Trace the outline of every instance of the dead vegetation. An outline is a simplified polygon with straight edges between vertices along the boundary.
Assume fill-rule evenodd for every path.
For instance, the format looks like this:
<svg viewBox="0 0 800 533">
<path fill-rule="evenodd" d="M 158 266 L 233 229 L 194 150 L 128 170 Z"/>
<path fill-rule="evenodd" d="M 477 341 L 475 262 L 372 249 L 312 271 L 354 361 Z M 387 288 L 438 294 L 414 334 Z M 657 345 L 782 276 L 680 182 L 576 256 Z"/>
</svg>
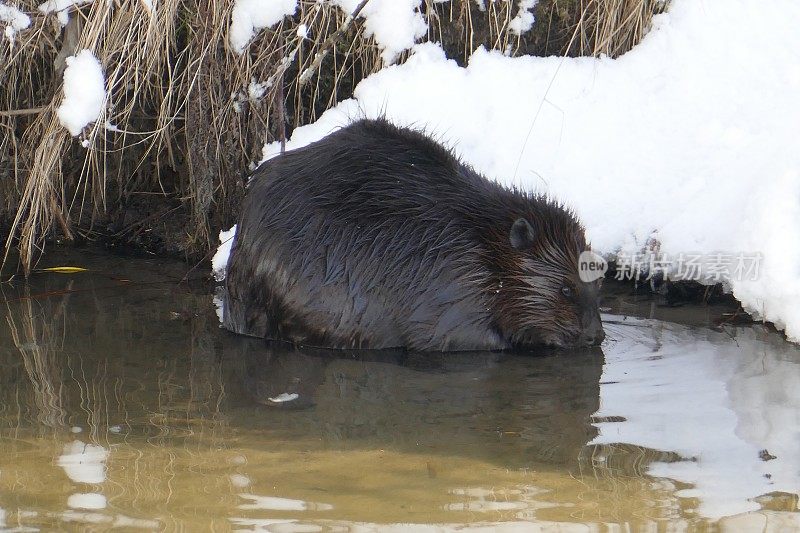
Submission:
<svg viewBox="0 0 800 533">
<path fill-rule="evenodd" d="M 218 229 L 230 226 L 244 192 L 244 179 L 253 163 L 260 159 L 263 143 L 279 139 L 294 127 L 314 120 L 324 111 L 350 95 L 357 82 L 383 67 L 379 48 L 365 34 L 362 18 L 346 25 L 349 15 L 331 2 L 300 0 L 296 15 L 258 34 L 245 53 L 236 55 L 226 39 L 234 1 L 159 0 L 152 12 L 144 1 L 91 2 L 69 8 L 70 22 L 62 28 L 55 16 L 39 13 L 37 0 L 19 0 L 13 5 L 29 15 L 32 24 L 12 41 L 0 38 L 0 201 L 0 226 L 8 230 L 4 250 L 19 249 L 19 264 L 27 274 L 49 238 L 86 240 L 132 245 L 158 252 L 199 259 L 215 246 Z M 619 55 L 638 42 L 663 3 L 656 0 L 539 0 L 534 28 L 521 36 L 509 31 L 509 23 L 519 9 L 517 1 L 452 0 L 448 2 L 423 1 L 420 7 L 429 25 L 428 39 L 442 42 L 448 55 L 463 63 L 479 45 L 513 54 Z M 108 100 L 102 117 L 75 139 L 60 125 L 56 112 L 63 98 L 62 81 L 66 58 L 85 48 L 91 50 L 104 67 Z M 300 23 L 310 29 L 306 37 L 297 34 Z"/>
</svg>

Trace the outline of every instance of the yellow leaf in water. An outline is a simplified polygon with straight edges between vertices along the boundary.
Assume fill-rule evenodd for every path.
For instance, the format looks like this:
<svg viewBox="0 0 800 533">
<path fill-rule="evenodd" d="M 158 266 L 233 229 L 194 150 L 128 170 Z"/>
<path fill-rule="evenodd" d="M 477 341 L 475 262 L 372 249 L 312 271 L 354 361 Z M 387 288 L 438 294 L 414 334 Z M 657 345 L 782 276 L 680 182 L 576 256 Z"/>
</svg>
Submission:
<svg viewBox="0 0 800 533">
<path fill-rule="evenodd" d="M 52 272 L 56 273 L 69 274 L 88 271 L 88 269 L 80 267 L 70 266 L 59 266 L 57 267 L 52 267 L 36 270 L 39 272 Z"/>
</svg>

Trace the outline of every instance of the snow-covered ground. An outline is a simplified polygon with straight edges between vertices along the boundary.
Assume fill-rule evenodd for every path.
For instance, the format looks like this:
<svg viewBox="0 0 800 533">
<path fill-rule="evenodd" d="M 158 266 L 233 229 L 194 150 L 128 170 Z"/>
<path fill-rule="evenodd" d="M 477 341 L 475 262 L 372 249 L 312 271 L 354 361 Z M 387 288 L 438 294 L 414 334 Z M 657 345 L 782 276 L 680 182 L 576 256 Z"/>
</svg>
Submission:
<svg viewBox="0 0 800 533">
<path fill-rule="evenodd" d="M 674 271 L 693 258 L 703 265 L 702 279 L 726 279 L 735 296 L 757 317 L 775 322 L 793 341 L 800 341 L 800 155 L 797 145 L 800 128 L 800 34 L 800 3 L 787 0 L 674 0 L 665 14 L 655 17 L 652 30 L 638 46 L 618 59 L 506 57 L 498 52 L 476 51 L 465 69 L 446 59 L 438 44 L 418 43 L 406 64 L 386 67 L 357 85 L 353 99 L 343 101 L 313 124 L 296 129 L 286 148 L 291 149 L 313 142 L 355 118 L 383 114 L 396 123 L 425 128 L 454 148 L 458 155 L 494 180 L 552 194 L 575 209 L 585 224 L 594 249 L 624 262 L 656 241 Z M 267 145 L 263 157 L 276 155 L 278 145 Z"/>
</svg>

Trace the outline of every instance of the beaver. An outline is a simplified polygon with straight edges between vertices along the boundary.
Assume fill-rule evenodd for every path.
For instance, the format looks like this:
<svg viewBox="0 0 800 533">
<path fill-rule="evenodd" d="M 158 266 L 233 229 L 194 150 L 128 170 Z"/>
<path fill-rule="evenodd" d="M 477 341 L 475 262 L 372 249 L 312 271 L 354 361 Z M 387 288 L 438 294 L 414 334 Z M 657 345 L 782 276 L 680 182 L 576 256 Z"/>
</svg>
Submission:
<svg viewBox="0 0 800 533">
<path fill-rule="evenodd" d="M 384 119 L 361 119 L 307 146 L 278 155 L 260 165 L 251 177 L 227 267 L 223 325 L 234 332 L 311 346 L 369 349 L 398 348 L 427 351 L 502 350 L 539 346 L 573 347 L 599 344 L 605 338 L 598 310 L 599 281 L 585 283 L 579 277 L 578 254 L 588 249 L 583 228 L 571 210 L 545 196 L 503 186 L 482 176 L 422 131 L 397 126 Z"/>
</svg>

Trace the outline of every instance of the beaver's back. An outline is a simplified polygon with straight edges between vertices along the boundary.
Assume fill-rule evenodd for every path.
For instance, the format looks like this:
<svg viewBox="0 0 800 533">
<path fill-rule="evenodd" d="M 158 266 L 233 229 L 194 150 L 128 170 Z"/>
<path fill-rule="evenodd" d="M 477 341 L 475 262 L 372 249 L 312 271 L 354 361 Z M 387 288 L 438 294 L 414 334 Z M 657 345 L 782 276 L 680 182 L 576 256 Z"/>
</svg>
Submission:
<svg viewBox="0 0 800 533">
<path fill-rule="evenodd" d="M 474 217 L 478 208 L 485 212 L 501 196 L 507 196 L 507 190 L 487 180 L 456 159 L 450 151 L 420 132 L 395 126 L 384 120 L 361 120 L 335 132 L 317 142 L 277 157 L 263 164 L 254 174 L 251 188 L 267 194 L 302 195 L 303 201 L 333 212 L 344 221 L 383 220 L 387 217 L 408 218 L 412 216 L 422 224 L 426 218 L 439 226 L 447 221 L 438 216 L 443 212 Z"/>
</svg>

